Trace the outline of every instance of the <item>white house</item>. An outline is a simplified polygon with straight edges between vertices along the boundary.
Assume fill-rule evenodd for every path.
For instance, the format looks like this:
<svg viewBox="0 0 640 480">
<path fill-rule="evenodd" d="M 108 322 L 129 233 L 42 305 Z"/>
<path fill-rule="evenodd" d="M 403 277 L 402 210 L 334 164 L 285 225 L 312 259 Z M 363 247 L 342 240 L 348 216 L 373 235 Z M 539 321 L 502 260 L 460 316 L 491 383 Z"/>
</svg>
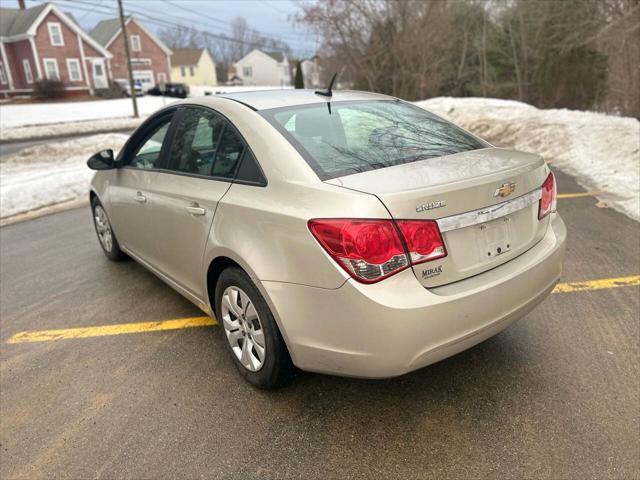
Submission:
<svg viewBox="0 0 640 480">
<path fill-rule="evenodd" d="M 235 76 L 242 81 L 243 85 L 268 86 L 291 86 L 291 76 L 289 62 L 285 53 L 279 52 L 262 52 L 256 48 L 232 65 L 235 69 Z"/>
<path fill-rule="evenodd" d="M 319 57 L 315 56 L 310 59 L 306 59 L 301 62 L 301 67 L 303 75 L 304 84 L 305 88 L 319 88 L 320 68 L 318 62 L 318 58 Z"/>
</svg>

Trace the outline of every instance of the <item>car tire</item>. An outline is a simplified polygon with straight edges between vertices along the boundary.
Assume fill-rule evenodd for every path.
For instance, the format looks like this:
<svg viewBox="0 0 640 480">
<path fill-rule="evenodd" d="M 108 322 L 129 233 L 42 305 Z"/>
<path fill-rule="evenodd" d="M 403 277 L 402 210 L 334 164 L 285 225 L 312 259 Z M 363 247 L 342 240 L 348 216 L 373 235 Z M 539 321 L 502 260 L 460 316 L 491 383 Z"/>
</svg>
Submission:
<svg viewBox="0 0 640 480">
<path fill-rule="evenodd" d="M 215 310 L 224 344 L 239 372 L 250 384 L 262 389 L 274 389 L 284 386 L 292 380 L 295 370 L 286 345 L 268 305 L 253 282 L 244 271 L 236 267 L 229 267 L 222 272 L 217 283 L 215 293 Z M 240 300 L 235 305 L 235 310 L 229 308 L 229 299 L 233 303 L 234 291 Z M 255 363 L 260 361 L 260 350 L 264 358 L 257 369 Z M 260 330 L 264 350 L 260 345 Z M 223 296 L 227 297 L 223 307 Z M 255 310 L 255 317 L 251 305 Z M 248 326 L 242 327 L 243 323 Z"/>
<path fill-rule="evenodd" d="M 127 259 L 128 257 L 121 249 L 113 231 L 105 210 L 98 198 L 94 197 L 91 202 L 91 206 L 94 226 L 99 243 L 103 251 L 107 258 L 113 261 L 122 261 Z"/>
</svg>

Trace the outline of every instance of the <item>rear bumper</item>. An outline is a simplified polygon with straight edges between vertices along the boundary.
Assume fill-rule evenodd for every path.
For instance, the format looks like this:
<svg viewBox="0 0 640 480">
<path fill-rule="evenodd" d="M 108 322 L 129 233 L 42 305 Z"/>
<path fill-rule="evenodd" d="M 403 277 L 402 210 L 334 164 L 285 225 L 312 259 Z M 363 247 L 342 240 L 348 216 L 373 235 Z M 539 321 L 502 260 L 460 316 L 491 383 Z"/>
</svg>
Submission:
<svg viewBox="0 0 640 480">
<path fill-rule="evenodd" d="M 427 289 L 421 286 L 410 268 L 377 284 L 366 285 L 350 280 L 338 289 L 331 290 L 277 282 L 262 282 L 262 286 L 286 340 L 294 363 L 303 370 L 356 377 L 377 378 L 397 376 L 433 363 L 462 351 L 496 334 L 532 309 L 549 294 L 561 275 L 567 229 L 558 214 L 553 214 L 547 233 L 535 247 L 509 262 L 482 274 L 442 287 Z"/>
</svg>

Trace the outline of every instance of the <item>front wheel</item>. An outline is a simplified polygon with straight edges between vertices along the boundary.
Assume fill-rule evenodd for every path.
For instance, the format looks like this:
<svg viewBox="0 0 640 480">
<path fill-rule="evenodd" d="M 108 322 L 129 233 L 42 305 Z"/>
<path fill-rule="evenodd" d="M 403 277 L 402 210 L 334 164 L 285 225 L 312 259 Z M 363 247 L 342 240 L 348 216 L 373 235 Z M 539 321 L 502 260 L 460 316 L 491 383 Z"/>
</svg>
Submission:
<svg viewBox="0 0 640 480">
<path fill-rule="evenodd" d="M 94 226 L 98 239 L 103 251 L 108 258 L 113 261 L 120 261 L 128 258 L 126 254 L 122 252 L 112 229 L 108 218 L 106 212 L 97 197 L 94 197 L 91 203 Z"/>
<path fill-rule="evenodd" d="M 225 343 L 240 374 L 250 383 L 260 388 L 269 389 L 281 387 L 291 380 L 294 370 L 288 350 L 271 312 L 263 297 L 246 273 L 238 268 L 228 268 L 222 272 L 216 286 L 215 299 L 216 314 Z"/>
</svg>

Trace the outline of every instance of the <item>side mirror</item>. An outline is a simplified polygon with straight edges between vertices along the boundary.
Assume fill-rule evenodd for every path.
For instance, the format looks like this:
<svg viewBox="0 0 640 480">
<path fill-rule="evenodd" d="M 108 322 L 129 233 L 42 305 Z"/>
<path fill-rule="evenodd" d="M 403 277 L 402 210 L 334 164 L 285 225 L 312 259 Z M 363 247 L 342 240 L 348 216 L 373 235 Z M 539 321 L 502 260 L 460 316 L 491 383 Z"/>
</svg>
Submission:
<svg viewBox="0 0 640 480">
<path fill-rule="evenodd" d="M 99 152 L 90 157 L 87 162 L 88 167 L 93 170 L 105 170 L 112 169 L 116 168 L 113 151 L 114 150 L 108 149 Z"/>
</svg>

